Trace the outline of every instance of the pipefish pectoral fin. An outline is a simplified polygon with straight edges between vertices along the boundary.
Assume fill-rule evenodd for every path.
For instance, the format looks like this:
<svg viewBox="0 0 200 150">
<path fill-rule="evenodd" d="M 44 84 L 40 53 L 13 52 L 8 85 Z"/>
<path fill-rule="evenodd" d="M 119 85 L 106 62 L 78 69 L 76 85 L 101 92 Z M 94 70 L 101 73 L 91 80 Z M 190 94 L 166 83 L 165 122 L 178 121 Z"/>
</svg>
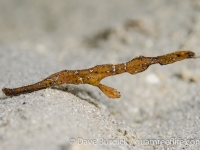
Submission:
<svg viewBox="0 0 200 150">
<path fill-rule="evenodd" d="M 98 86 L 101 91 L 107 96 L 110 98 L 120 98 L 121 94 L 120 96 L 120 92 L 119 92 L 115 89 L 102 84 L 99 84 Z"/>
</svg>

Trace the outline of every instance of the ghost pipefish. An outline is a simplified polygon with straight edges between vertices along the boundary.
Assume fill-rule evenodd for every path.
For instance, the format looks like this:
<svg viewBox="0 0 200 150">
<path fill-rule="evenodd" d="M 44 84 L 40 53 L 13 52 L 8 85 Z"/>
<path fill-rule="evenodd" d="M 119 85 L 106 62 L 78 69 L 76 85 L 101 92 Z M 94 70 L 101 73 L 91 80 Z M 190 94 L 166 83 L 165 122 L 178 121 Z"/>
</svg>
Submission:
<svg viewBox="0 0 200 150">
<path fill-rule="evenodd" d="M 51 75 L 43 80 L 34 84 L 11 89 L 7 88 L 3 88 L 2 90 L 6 96 L 13 96 L 32 92 L 47 88 L 49 87 L 56 86 L 63 84 L 90 84 L 99 88 L 104 94 L 110 98 L 119 98 L 120 96 L 120 92 L 119 92 L 115 89 L 102 84 L 100 82 L 103 78 L 127 72 L 131 74 L 136 74 L 145 71 L 150 65 L 158 63 L 161 65 L 165 65 L 169 64 L 189 58 L 198 58 L 200 57 L 196 57 L 194 52 L 190 51 L 176 51 L 178 52 L 170 53 L 168 54 L 155 57 L 148 57 L 140 56 L 133 59 L 132 60 L 125 63 L 117 64 L 108 64 L 98 65 L 88 69 L 78 70 L 64 70 Z"/>
</svg>

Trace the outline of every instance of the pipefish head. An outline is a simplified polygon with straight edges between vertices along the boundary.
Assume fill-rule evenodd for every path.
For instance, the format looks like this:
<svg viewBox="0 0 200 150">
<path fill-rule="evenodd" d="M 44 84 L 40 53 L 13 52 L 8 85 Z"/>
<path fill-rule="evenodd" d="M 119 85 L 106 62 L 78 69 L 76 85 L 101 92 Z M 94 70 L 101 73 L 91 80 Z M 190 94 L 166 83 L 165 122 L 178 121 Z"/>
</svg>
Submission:
<svg viewBox="0 0 200 150">
<path fill-rule="evenodd" d="M 177 59 L 178 60 L 182 60 L 188 58 L 195 58 L 196 56 L 194 52 L 190 51 L 183 50 L 185 51 L 178 51 L 171 54 L 172 57 Z"/>
<path fill-rule="evenodd" d="M 183 50 L 185 51 L 179 51 L 172 53 L 161 56 L 158 56 L 158 60 L 160 61 L 158 61 L 161 65 L 165 65 L 173 63 L 179 61 L 190 58 L 196 58 L 196 56 L 194 52 L 190 51 L 189 51 Z"/>
<path fill-rule="evenodd" d="M 186 58 L 196 58 L 194 59 L 199 58 L 200 58 L 200 56 L 195 56 L 197 55 L 193 52 L 191 51 L 185 51 Z"/>
</svg>

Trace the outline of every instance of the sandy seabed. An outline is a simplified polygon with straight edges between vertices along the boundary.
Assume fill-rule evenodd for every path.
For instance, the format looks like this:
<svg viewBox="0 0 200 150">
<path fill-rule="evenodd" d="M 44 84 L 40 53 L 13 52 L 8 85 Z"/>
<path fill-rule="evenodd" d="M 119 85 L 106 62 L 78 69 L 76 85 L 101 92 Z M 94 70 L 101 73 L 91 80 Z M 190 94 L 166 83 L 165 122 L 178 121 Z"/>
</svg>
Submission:
<svg viewBox="0 0 200 150">
<path fill-rule="evenodd" d="M 115 88 L 121 93 L 121 99 L 109 99 L 97 88 L 90 85 L 64 85 L 60 87 L 50 88 L 27 94 L 11 97 L 4 97 L 1 92 L 0 105 L 0 150 L 25 150 L 30 149 L 45 150 L 81 150 L 85 149 L 97 150 L 118 149 L 122 150 L 135 149 L 197 149 L 200 144 L 200 60 L 189 59 L 166 66 L 154 65 L 144 72 L 133 76 L 127 73 L 103 79 L 102 83 Z M 196 0 L 184 0 L 180 1 L 170 0 L 123 0 L 100 0 L 60 0 L 56 1 L 50 0 L 46 1 L 32 0 L 0 0 L 0 88 L 7 87 L 12 88 L 35 83 L 56 72 L 63 70 L 73 70 L 89 68 L 99 64 L 116 63 L 126 62 L 139 55 L 148 56 L 157 56 L 182 49 L 191 50 L 200 55 L 199 49 L 200 45 L 200 2 Z"/>
</svg>

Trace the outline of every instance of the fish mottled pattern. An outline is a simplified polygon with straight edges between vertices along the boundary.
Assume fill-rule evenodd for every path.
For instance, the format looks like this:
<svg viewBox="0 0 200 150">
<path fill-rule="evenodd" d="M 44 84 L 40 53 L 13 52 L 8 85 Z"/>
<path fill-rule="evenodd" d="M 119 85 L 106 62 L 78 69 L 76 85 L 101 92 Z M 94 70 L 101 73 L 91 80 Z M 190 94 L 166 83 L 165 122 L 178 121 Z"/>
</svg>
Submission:
<svg viewBox="0 0 200 150">
<path fill-rule="evenodd" d="M 63 84 L 90 84 L 94 86 L 97 86 L 104 94 L 110 98 L 119 98 L 120 96 L 120 92 L 119 92 L 115 89 L 102 84 L 100 82 L 103 78 L 127 72 L 131 74 L 136 74 L 145 71 L 150 65 L 158 63 L 161 65 L 165 65 L 169 64 L 189 58 L 198 58 L 200 57 L 196 57 L 194 52 L 190 51 L 176 51 L 178 52 L 170 53 L 165 55 L 154 57 L 150 57 L 140 56 L 135 58 L 128 62 L 119 64 L 108 64 L 98 65 L 88 69 L 78 70 L 64 70 L 51 75 L 43 80 L 37 83 L 31 85 L 15 88 L 9 89 L 11 88 L 3 88 L 2 90 L 5 94 L 7 96 L 14 96 L 16 95 L 28 93 L 36 91 L 53 86 L 57 86 Z"/>
</svg>

